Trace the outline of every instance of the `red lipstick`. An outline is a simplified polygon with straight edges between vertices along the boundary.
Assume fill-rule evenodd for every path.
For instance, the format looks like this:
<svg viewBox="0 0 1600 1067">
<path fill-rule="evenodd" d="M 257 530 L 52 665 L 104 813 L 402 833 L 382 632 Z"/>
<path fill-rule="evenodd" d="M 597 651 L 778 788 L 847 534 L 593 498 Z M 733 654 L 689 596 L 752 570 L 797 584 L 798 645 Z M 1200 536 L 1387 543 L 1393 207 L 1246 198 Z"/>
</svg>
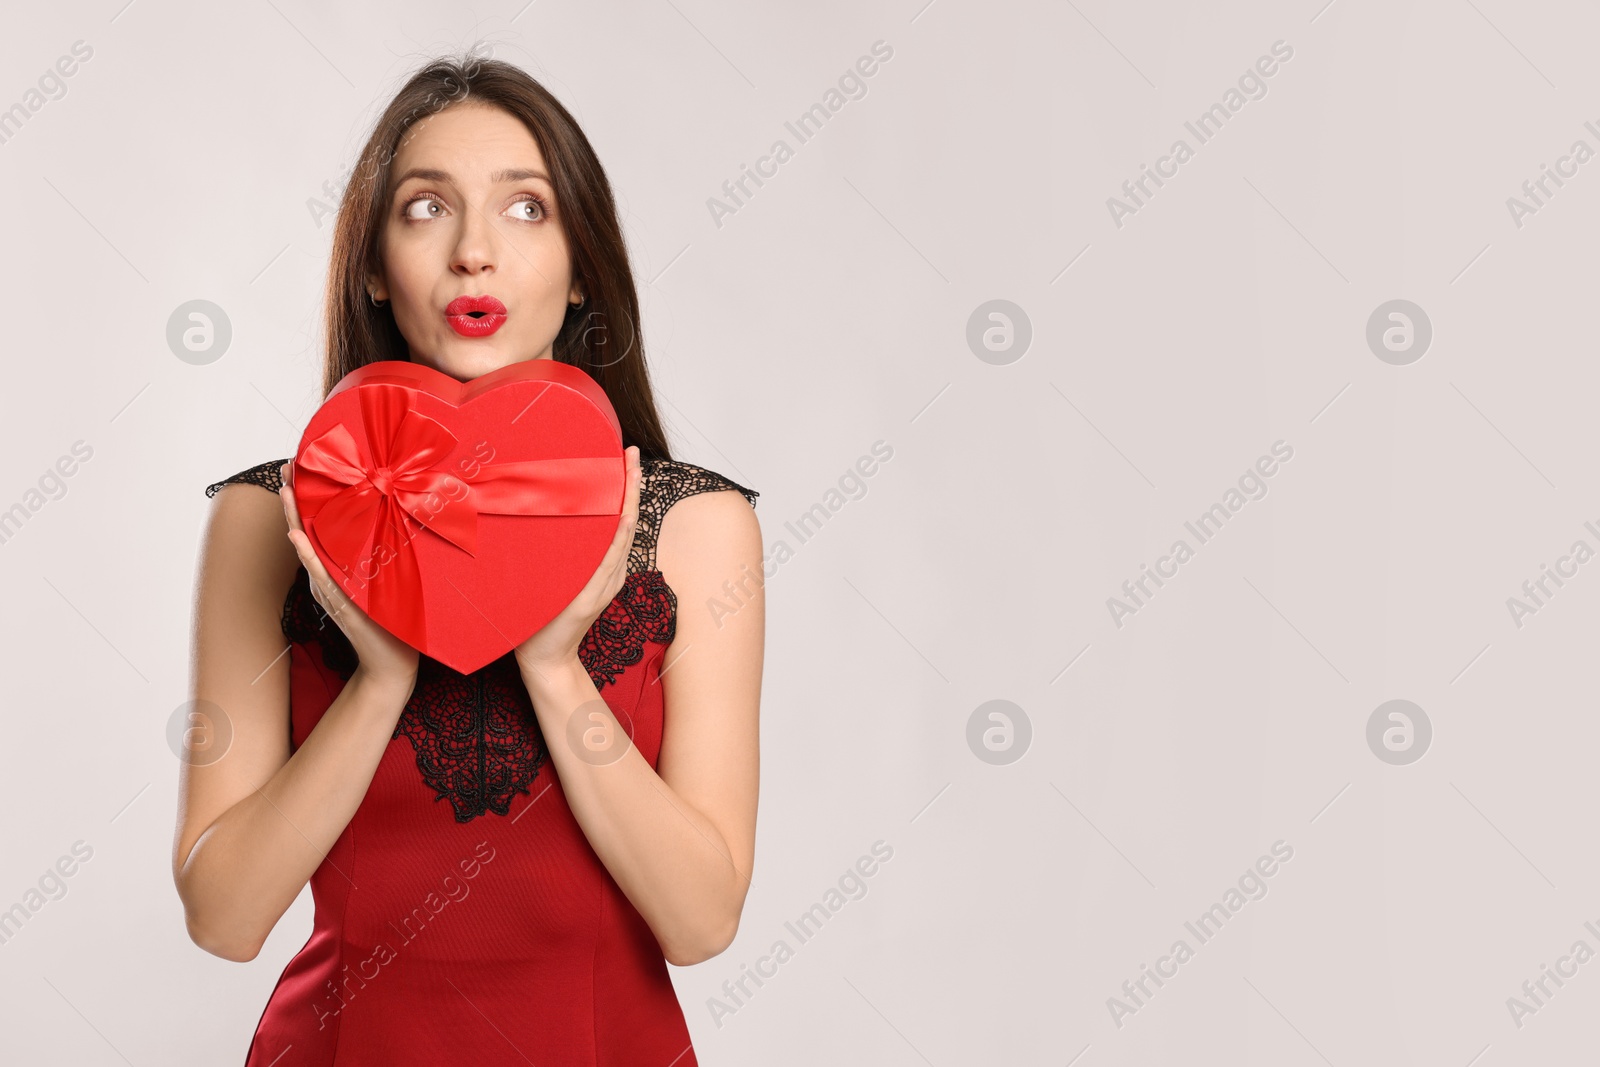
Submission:
<svg viewBox="0 0 1600 1067">
<path fill-rule="evenodd" d="M 445 311 L 447 320 L 456 332 L 465 337 L 486 337 L 497 331 L 507 318 L 507 310 L 501 301 L 489 295 L 469 296 L 457 297 L 449 303 Z"/>
</svg>

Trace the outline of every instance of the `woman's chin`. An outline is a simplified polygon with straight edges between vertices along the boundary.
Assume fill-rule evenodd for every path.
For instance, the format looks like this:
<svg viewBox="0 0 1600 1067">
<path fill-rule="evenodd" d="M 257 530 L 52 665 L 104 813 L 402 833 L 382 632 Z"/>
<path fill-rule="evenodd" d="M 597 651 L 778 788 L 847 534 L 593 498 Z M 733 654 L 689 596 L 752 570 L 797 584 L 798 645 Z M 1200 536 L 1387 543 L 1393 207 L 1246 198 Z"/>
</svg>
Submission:
<svg viewBox="0 0 1600 1067">
<path fill-rule="evenodd" d="M 448 345 L 444 352 L 420 359 L 414 354 L 413 361 L 422 362 L 459 381 L 465 382 L 498 369 L 516 361 L 515 357 L 496 346 L 490 346 L 481 339 Z"/>
</svg>

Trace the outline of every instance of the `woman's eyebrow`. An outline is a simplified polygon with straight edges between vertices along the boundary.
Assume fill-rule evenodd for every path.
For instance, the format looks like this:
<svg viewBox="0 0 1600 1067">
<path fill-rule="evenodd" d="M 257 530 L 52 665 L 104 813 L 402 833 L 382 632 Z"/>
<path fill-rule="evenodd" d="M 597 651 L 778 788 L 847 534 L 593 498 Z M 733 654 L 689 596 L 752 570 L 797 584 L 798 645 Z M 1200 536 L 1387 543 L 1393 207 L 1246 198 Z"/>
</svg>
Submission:
<svg viewBox="0 0 1600 1067">
<path fill-rule="evenodd" d="M 542 171 L 523 168 L 509 168 L 498 171 L 491 176 L 491 181 L 496 184 L 509 183 L 536 178 L 550 184 L 549 176 Z M 454 179 L 447 171 L 431 168 L 410 168 L 396 180 L 396 186 L 413 178 L 454 184 Z"/>
</svg>

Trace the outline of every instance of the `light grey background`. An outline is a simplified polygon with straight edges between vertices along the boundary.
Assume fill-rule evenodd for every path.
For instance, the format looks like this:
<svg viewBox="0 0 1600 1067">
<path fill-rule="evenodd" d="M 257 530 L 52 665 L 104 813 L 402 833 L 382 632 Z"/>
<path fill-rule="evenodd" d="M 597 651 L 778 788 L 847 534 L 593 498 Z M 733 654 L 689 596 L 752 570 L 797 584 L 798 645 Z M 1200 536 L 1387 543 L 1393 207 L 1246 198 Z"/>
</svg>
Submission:
<svg viewBox="0 0 1600 1067">
<path fill-rule="evenodd" d="M 80 839 L 94 854 L 0 951 L 0 1061 L 207 1065 L 239 1062 L 274 981 L 311 929 L 307 891 L 248 966 L 212 958 L 188 942 L 169 868 L 178 769 L 163 730 L 186 693 L 190 597 L 205 483 L 291 451 L 318 398 L 320 300 L 330 233 L 306 207 L 345 171 L 382 104 L 425 56 L 485 39 L 557 92 L 593 139 L 624 207 L 662 408 L 679 454 L 757 488 L 765 540 L 796 550 L 770 579 L 758 867 L 737 942 L 717 959 L 672 973 L 703 1064 L 1551 1064 L 1593 1055 L 1600 961 L 1591 960 L 1518 1026 L 1506 1002 L 1580 940 L 1600 952 L 1600 860 L 1589 845 L 1596 792 L 1593 645 L 1600 563 L 1592 560 L 1518 627 L 1506 602 L 1600 522 L 1594 448 L 1597 159 L 1517 225 L 1506 202 L 1600 123 L 1593 7 L 1491 0 L 1186 3 L 717 3 L 187 3 L 117 1 L 20 9 L 0 37 L 0 107 L 10 107 L 78 39 L 94 54 L 0 151 L 8 338 L 0 508 L 11 507 L 80 439 L 94 454 L 0 551 L 7 700 L 0 908 L 10 907 Z M 715 1023 L 708 1005 L 881 839 L 894 856 L 732 1016 Z M 167 317 L 193 298 L 223 307 L 234 333 L 223 357 L 196 367 L 168 350 Z M 1368 718 L 1392 698 L 1416 702 L 1434 730 L 1422 759 L 1392 766 L 1367 747 Z M 1367 346 L 1368 317 L 1388 300 L 1414 301 L 1434 330 L 1422 359 L 1392 366 Z M 1033 342 L 1009 364 L 983 361 L 966 343 L 970 317 L 997 298 L 1023 309 Z M 806 145 L 784 129 L 880 39 L 894 54 Z M 1206 545 L 1184 530 L 1280 439 L 1294 454 Z M 1032 731 L 1019 760 L 995 765 L 968 745 L 972 715 L 993 699 L 1018 706 Z M 881 439 L 894 454 L 806 545 L 785 530 Z M 1294 53 L 1205 145 L 1185 129 L 1281 39 Z M 1185 929 L 1281 839 L 1294 853 L 1205 945 Z M 796 155 L 720 228 L 705 202 L 782 137 Z M 1120 628 L 1106 602 L 1182 537 L 1196 554 Z M 1119 228 L 1106 202 L 1181 137 L 1196 153 Z M 1119 1027 L 1106 1003 L 1182 937 L 1195 954 Z"/>
</svg>

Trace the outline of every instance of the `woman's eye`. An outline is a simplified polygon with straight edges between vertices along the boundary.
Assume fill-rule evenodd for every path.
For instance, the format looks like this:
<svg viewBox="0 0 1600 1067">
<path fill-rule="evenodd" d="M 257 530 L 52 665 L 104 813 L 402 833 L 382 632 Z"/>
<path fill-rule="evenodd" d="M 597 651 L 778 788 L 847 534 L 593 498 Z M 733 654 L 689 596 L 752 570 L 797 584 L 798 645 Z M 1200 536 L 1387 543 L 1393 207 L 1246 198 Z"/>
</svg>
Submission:
<svg viewBox="0 0 1600 1067">
<path fill-rule="evenodd" d="M 423 197 L 409 202 L 403 210 L 403 216 L 408 219 L 416 220 L 424 218 L 436 217 L 435 210 L 442 211 L 443 207 L 439 202 L 431 198 Z M 419 215 L 416 210 L 420 206 L 425 207 L 429 212 L 425 215 Z"/>
<path fill-rule="evenodd" d="M 533 197 L 516 201 L 509 210 L 514 213 L 517 218 L 524 221 L 537 221 L 545 216 L 543 203 Z"/>
</svg>

